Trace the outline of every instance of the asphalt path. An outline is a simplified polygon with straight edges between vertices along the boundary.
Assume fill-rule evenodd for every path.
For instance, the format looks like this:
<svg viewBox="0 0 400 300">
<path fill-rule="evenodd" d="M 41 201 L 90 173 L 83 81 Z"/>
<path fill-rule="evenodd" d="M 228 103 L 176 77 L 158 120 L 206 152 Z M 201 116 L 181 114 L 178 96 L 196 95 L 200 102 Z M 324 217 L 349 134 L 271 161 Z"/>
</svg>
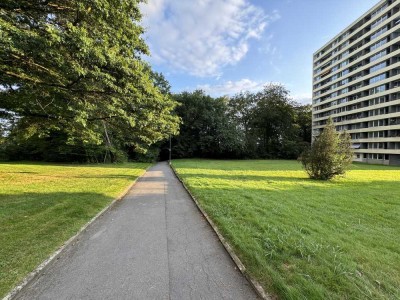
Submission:
<svg viewBox="0 0 400 300">
<path fill-rule="evenodd" d="M 76 243 L 66 248 L 59 259 L 51 263 L 47 269 L 17 295 L 15 299 L 211 299 L 259 299 L 248 282 L 237 269 L 212 229 L 199 211 L 182 185 L 165 162 L 156 164 L 147 171 L 123 199 L 103 216 L 97 220 L 84 232 Z"/>
</svg>

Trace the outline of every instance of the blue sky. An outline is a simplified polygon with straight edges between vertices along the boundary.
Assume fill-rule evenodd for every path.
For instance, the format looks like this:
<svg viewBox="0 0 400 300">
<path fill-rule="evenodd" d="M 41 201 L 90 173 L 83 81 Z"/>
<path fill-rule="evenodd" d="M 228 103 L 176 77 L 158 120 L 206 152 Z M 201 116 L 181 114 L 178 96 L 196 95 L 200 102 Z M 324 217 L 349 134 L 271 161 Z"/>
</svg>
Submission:
<svg viewBox="0 0 400 300">
<path fill-rule="evenodd" d="M 312 54 L 319 48 L 379 1 L 375 0 L 165 0 L 148 0 L 148 4 L 143 5 L 144 23 L 146 30 L 145 39 L 149 45 L 152 56 L 148 60 L 156 71 L 162 72 L 172 86 L 173 92 L 190 91 L 200 88 L 214 96 L 229 95 L 246 90 L 259 90 L 267 82 L 278 82 L 285 85 L 295 100 L 304 103 L 311 103 Z"/>
</svg>

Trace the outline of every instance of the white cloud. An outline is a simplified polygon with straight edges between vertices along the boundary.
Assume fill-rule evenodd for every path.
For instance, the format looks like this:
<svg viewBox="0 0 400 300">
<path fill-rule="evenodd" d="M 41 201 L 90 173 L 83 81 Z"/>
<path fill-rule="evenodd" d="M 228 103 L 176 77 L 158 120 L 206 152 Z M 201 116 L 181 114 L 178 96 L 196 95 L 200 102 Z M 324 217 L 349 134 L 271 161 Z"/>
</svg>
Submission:
<svg viewBox="0 0 400 300">
<path fill-rule="evenodd" d="M 253 81 L 247 78 L 236 81 L 227 81 L 221 84 L 215 85 L 208 85 L 210 84 L 202 85 L 198 85 L 197 88 L 203 90 L 207 93 L 213 96 L 232 95 L 241 92 L 249 91 L 252 92 L 261 90 L 268 82 Z"/>
<path fill-rule="evenodd" d="M 208 84 L 202 85 L 198 85 L 197 88 L 203 90 L 208 94 L 215 97 L 226 95 L 231 96 L 238 93 L 248 91 L 253 92 L 257 92 L 263 89 L 265 85 L 274 84 L 281 84 L 277 82 L 273 82 L 255 81 L 246 78 L 236 81 L 227 81 L 221 84 L 213 85 Z M 290 95 L 290 98 L 295 101 L 302 104 L 311 104 L 311 98 L 312 98 L 310 93 L 297 93 L 299 94 Z"/>
<path fill-rule="evenodd" d="M 208 76 L 217 76 L 221 74 L 221 68 L 228 65 L 234 65 L 244 58 L 249 50 L 249 40 L 260 38 L 268 24 L 280 18 L 277 10 L 269 14 L 265 13 L 263 9 L 253 5 L 247 0 L 197 0 L 187 1 L 165 0 L 149 0 L 147 4 L 142 7 L 148 42 L 151 50 L 153 63 L 167 65 L 176 71 L 186 72 L 192 75 L 203 77 Z"/>
<path fill-rule="evenodd" d="M 301 94 L 296 94 L 291 97 L 293 100 L 299 103 L 304 104 L 311 104 L 312 100 L 312 95 L 309 93 L 299 93 Z"/>
</svg>

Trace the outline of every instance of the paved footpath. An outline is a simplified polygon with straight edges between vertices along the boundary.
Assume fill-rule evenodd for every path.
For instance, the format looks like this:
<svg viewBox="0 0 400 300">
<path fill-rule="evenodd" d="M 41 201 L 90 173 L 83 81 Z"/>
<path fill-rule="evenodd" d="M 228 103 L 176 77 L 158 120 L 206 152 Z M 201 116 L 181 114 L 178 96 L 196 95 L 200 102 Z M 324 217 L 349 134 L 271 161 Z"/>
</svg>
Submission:
<svg viewBox="0 0 400 300">
<path fill-rule="evenodd" d="M 91 225 L 83 234 L 75 245 L 68 247 L 58 260 L 51 264 L 45 272 L 15 297 L 19 299 L 184 299 L 258 299 L 253 289 L 235 266 L 213 231 L 173 173 L 166 162 L 157 164 L 148 170 L 144 176 L 140 178 L 124 199 Z"/>
</svg>

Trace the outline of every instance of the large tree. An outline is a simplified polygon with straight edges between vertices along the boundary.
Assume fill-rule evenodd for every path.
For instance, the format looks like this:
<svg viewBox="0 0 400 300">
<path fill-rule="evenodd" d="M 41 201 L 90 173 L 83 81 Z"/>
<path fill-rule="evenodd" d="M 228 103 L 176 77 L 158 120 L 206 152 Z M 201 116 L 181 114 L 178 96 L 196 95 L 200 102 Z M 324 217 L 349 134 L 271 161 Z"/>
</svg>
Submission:
<svg viewBox="0 0 400 300">
<path fill-rule="evenodd" d="M 295 113 L 293 108 L 294 104 L 289 97 L 289 93 L 282 85 L 271 84 L 264 87 L 264 89 L 256 94 L 256 104 L 254 109 L 253 122 L 253 128 L 258 137 L 258 151 L 262 157 L 274 157 L 285 156 L 280 154 L 285 142 L 289 140 L 293 139 L 293 128 Z"/>
<path fill-rule="evenodd" d="M 262 91 L 254 93 L 247 92 L 238 94 L 231 98 L 229 102 L 229 114 L 237 125 L 237 130 L 244 136 L 245 146 L 244 154 L 246 157 L 263 158 L 297 158 L 311 138 L 311 111 L 309 106 L 301 105 L 291 100 L 289 96 L 289 91 L 279 84 L 269 84 L 264 87 Z"/>
<path fill-rule="evenodd" d="M 177 115 L 182 119 L 182 124 L 180 130 L 180 135 L 174 138 L 173 143 L 173 157 L 212 157 L 216 158 L 229 157 L 237 157 L 242 150 L 242 142 L 240 136 L 236 130 L 235 123 L 228 117 L 227 99 L 223 97 L 217 98 L 212 98 L 200 90 L 192 92 L 185 92 L 174 95 L 175 100 L 180 104 L 176 110 Z"/>
<path fill-rule="evenodd" d="M 24 122 L 19 125 L 19 130 L 24 130 L 29 137 L 35 134 L 44 136 L 59 131 L 66 135 L 68 143 L 104 144 L 111 147 L 113 142 L 111 136 L 118 137 L 126 146 L 132 146 L 137 150 L 145 150 L 147 146 L 164 138 L 178 129 L 178 118 L 172 114 L 175 104 L 170 95 L 161 93 L 156 84 L 159 79 L 141 59 L 143 55 L 148 55 L 149 51 L 142 37 L 143 29 L 140 24 L 141 16 L 138 0 L 3 0 L 0 4 L 0 108 L 17 116 Z"/>
</svg>

